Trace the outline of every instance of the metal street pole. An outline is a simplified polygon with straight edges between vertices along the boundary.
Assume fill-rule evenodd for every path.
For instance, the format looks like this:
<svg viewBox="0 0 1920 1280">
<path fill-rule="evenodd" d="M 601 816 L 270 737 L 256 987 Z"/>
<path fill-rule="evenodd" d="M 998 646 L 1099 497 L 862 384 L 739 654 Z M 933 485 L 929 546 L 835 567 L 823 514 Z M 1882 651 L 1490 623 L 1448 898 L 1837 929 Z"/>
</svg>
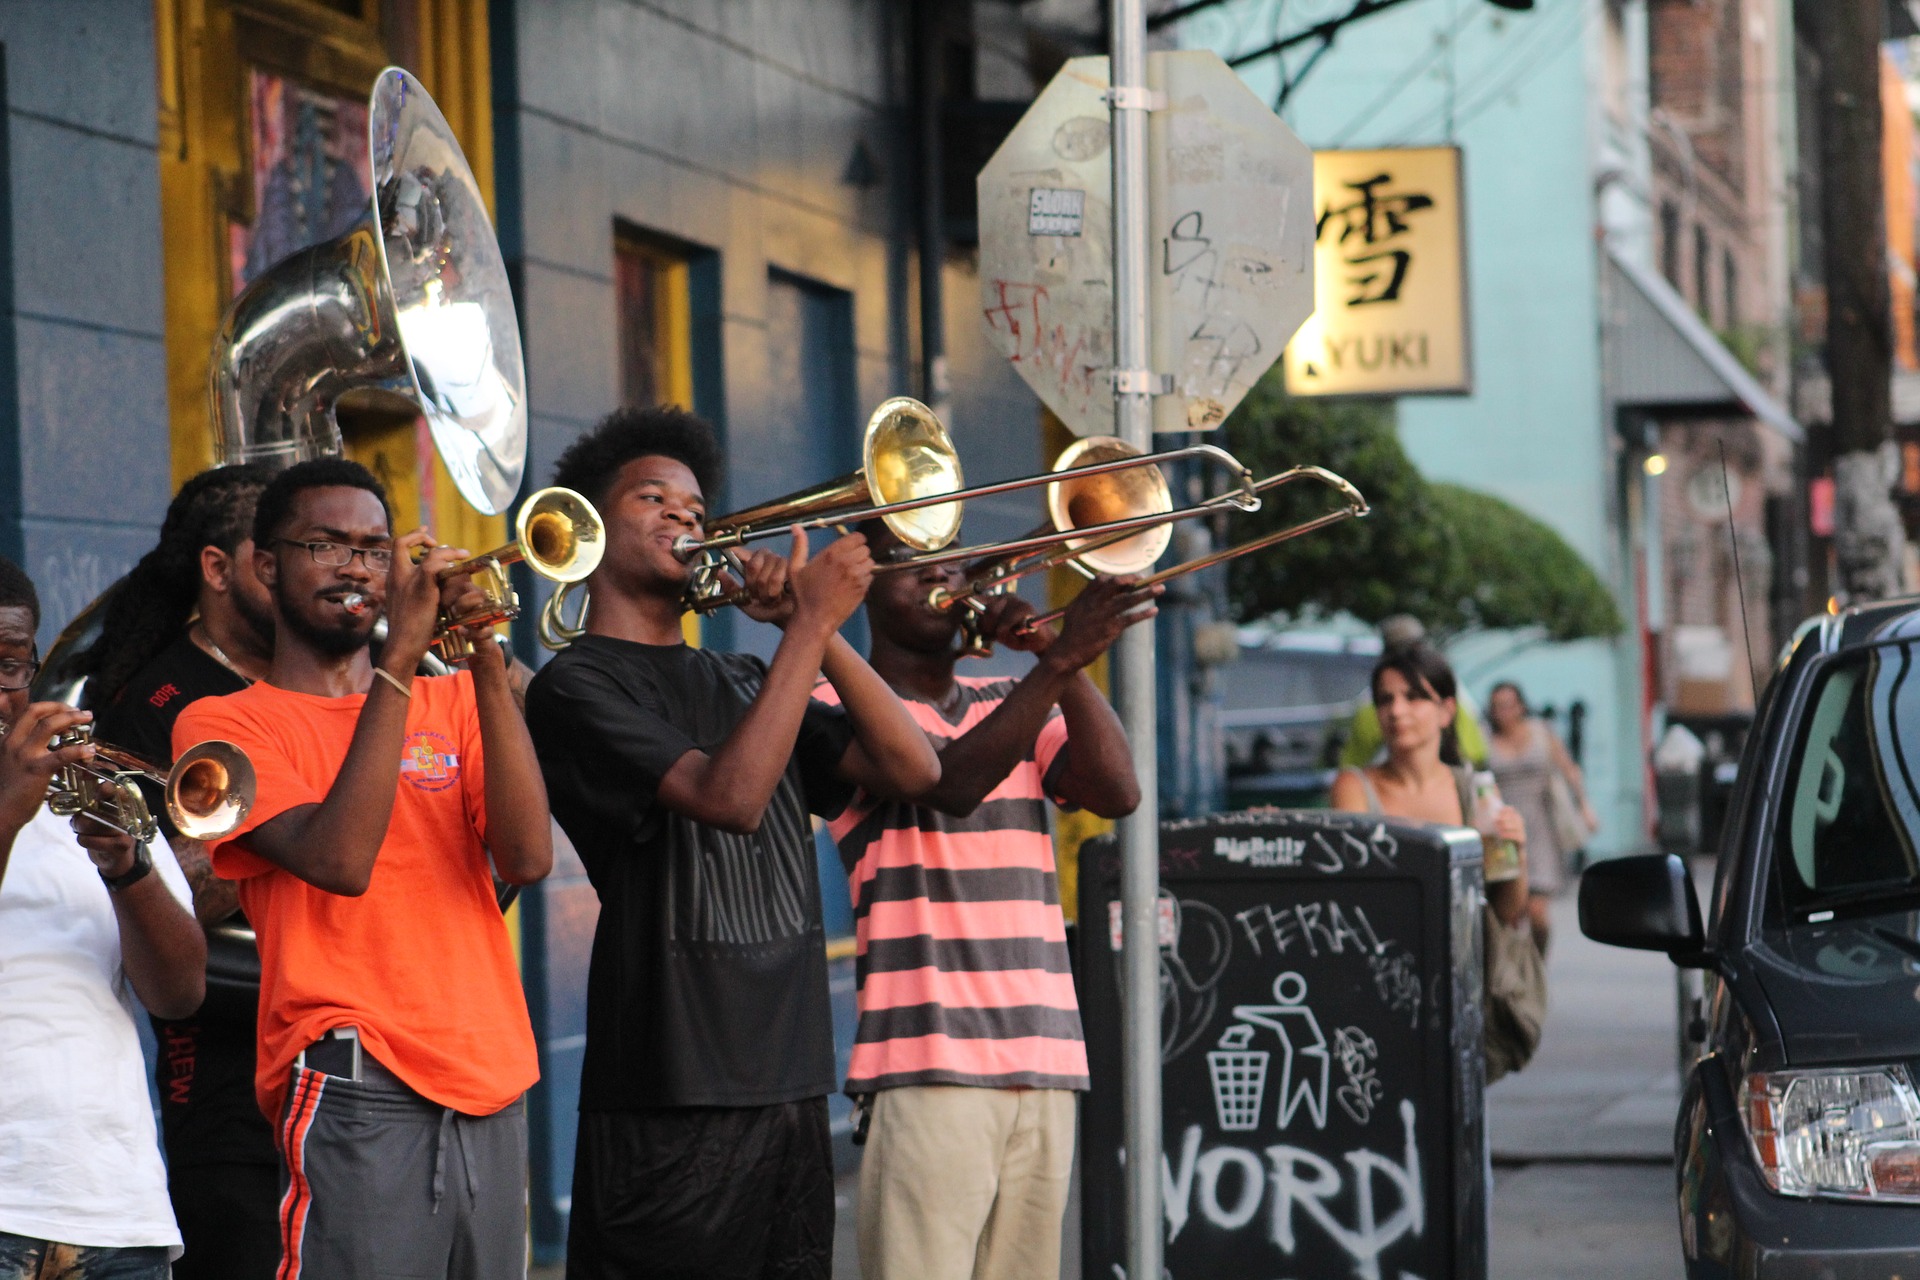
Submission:
<svg viewBox="0 0 1920 1280">
<path fill-rule="evenodd" d="M 1118 823 L 1123 924 L 1122 999 L 1124 1129 L 1126 1149 L 1127 1259 L 1129 1280 L 1160 1280 L 1162 1273 L 1160 1178 L 1162 1128 L 1158 929 L 1158 798 L 1154 622 L 1149 620 L 1126 630 L 1112 649 L 1112 686 L 1116 708 L 1131 744 L 1142 798 L 1136 813 Z M 1150 447 L 1153 381 L 1149 345 L 1148 108 L 1143 0 L 1111 0 L 1110 118 L 1112 134 L 1115 398 L 1117 435 L 1144 451 Z"/>
</svg>

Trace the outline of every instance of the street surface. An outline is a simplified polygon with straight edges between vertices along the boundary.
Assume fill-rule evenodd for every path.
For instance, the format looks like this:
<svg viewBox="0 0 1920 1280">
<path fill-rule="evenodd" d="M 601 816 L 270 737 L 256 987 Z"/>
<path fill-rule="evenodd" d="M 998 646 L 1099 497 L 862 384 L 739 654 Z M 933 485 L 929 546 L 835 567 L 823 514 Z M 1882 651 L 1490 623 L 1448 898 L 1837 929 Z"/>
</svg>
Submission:
<svg viewBox="0 0 1920 1280">
<path fill-rule="evenodd" d="M 1683 1275 L 1672 1169 L 1672 1133 L 1678 1104 L 1675 969 L 1662 955 L 1601 946 L 1579 934 L 1572 894 L 1556 901 L 1549 959 L 1549 1017 L 1540 1052 L 1525 1071 L 1494 1084 L 1488 1095 L 1494 1166 L 1492 1280 L 1556 1280 L 1606 1275 L 1612 1280 L 1676 1280 Z"/>
</svg>

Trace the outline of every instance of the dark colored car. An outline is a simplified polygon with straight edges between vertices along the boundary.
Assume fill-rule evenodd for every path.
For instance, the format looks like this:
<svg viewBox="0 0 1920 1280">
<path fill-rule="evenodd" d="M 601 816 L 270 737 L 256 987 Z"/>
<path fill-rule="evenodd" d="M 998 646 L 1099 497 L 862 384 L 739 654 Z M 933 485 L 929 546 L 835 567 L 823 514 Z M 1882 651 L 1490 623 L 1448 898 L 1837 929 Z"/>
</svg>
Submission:
<svg viewBox="0 0 1920 1280">
<path fill-rule="evenodd" d="M 1667 952 L 1678 965 L 1706 970 L 1708 999 L 1699 1059 L 1688 1073 L 1675 1132 L 1681 1242 L 1690 1277 L 1920 1277 L 1920 599 L 1855 608 L 1802 625 L 1760 701 L 1729 806 L 1706 925 L 1683 859 L 1669 855 L 1623 858 L 1591 866 L 1580 885 L 1580 927 L 1598 942 Z"/>
</svg>

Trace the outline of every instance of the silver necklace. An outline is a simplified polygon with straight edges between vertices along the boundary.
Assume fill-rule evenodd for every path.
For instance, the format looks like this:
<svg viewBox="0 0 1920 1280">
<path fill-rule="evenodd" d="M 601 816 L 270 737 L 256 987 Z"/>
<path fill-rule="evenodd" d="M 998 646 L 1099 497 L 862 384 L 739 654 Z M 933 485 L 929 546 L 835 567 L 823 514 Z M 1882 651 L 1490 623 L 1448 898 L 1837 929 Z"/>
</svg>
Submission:
<svg viewBox="0 0 1920 1280">
<path fill-rule="evenodd" d="M 250 686 L 255 683 L 255 679 L 245 674 L 224 652 L 213 638 L 203 622 L 196 624 L 200 637 L 204 641 L 206 650 L 215 660 Z"/>
</svg>

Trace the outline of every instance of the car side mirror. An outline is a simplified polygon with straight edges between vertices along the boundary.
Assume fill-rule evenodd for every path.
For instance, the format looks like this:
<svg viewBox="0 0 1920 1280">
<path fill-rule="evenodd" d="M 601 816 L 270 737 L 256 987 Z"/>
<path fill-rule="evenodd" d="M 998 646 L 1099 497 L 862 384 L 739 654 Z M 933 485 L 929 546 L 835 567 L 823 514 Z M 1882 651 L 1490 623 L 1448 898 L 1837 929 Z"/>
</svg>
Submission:
<svg viewBox="0 0 1920 1280">
<path fill-rule="evenodd" d="M 1701 913 L 1692 877 L 1683 859 L 1670 853 L 1602 860 L 1589 866 L 1581 877 L 1578 894 L 1579 925 L 1584 934 L 1597 942 L 1627 948 L 1663 951 L 1682 967 L 1705 967 L 1708 962 Z"/>
</svg>

